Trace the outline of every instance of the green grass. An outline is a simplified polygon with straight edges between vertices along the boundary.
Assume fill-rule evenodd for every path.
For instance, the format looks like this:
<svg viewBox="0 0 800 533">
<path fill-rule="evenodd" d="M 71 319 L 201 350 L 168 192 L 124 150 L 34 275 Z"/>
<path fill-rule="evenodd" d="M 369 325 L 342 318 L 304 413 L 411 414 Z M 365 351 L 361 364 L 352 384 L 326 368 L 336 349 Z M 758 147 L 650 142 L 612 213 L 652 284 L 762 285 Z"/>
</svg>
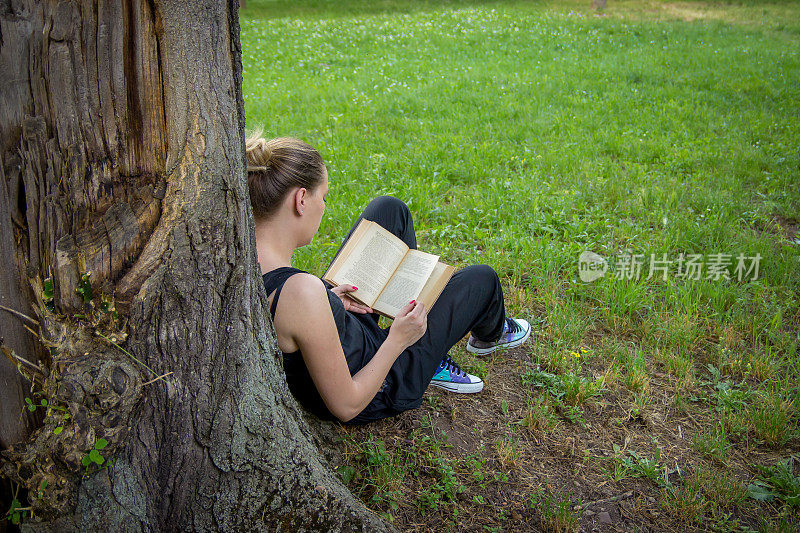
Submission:
<svg viewBox="0 0 800 533">
<path fill-rule="evenodd" d="M 565 493 L 554 493 L 548 490 L 546 491 L 534 492 L 530 500 L 530 506 L 541 510 L 542 519 L 540 523 L 542 530 L 548 533 L 572 533 L 578 531 L 578 513 L 573 509 L 572 492 L 567 490 Z M 576 504 L 580 506 L 580 499 Z"/>
<path fill-rule="evenodd" d="M 295 253 L 294 265 L 321 275 L 349 227 L 370 199 L 383 193 L 401 197 L 413 211 L 420 247 L 459 267 L 477 262 L 492 265 L 502 277 L 509 313 L 533 320 L 538 334 L 531 359 L 543 364 L 536 387 L 518 382 L 503 390 L 521 390 L 520 424 L 512 429 L 546 441 L 548 431 L 581 431 L 576 422 L 592 422 L 591 403 L 638 415 L 660 409 L 665 418 L 674 416 L 673 404 L 700 426 L 680 443 L 688 456 L 750 467 L 752 450 L 796 451 L 800 418 L 800 360 L 797 356 L 800 282 L 800 220 L 800 6 L 794 2 L 610 2 L 603 16 L 593 15 L 586 2 L 281 1 L 249 0 L 241 16 L 245 107 L 248 127 L 263 126 L 266 136 L 297 135 L 319 148 L 328 165 L 331 187 L 326 215 L 314 243 Z M 761 254 L 759 279 L 690 279 L 647 277 L 647 261 L 640 279 L 614 279 L 611 273 L 589 284 L 578 279 L 578 255 L 585 249 L 613 260 L 626 251 L 675 259 L 680 254 Z M 663 490 L 660 499 L 667 516 L 696 523 L 718 506 L 705 497 L 699 478 Z M 521 469 L 536 453 L 526 439 L 504 432 L 488 440 L 501 468 Z M 454 508 L 443 467 L 416 507 L 431 513 Z M 375 470 L 368 495 L 389 498 L 408 478 L 404 465 L 398 472 Z M 504 356 L 464 361 L 490 383 L 504 378 Z M 565 357 L 583 346 L 593 350 L 583 363 Z M 676 429 L 668 423 L 646 431 L 665 434 Z M 378 502 L 377 509 L 393 513 L 393 506 Z"/>
</svg>

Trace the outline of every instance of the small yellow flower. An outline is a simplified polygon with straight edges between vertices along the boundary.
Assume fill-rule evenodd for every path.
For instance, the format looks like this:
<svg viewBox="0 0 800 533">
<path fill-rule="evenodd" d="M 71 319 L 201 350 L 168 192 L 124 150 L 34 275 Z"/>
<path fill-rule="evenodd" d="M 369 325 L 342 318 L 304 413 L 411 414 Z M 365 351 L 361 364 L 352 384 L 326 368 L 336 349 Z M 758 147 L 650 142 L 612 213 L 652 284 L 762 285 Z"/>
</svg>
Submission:
<svg viewBox="0 0 800 533">
<path fill-rule="evenodd" d="M 579 351 L 584 354 L 588 352 L 586 349 L 582 349 Z"/>
</svg>

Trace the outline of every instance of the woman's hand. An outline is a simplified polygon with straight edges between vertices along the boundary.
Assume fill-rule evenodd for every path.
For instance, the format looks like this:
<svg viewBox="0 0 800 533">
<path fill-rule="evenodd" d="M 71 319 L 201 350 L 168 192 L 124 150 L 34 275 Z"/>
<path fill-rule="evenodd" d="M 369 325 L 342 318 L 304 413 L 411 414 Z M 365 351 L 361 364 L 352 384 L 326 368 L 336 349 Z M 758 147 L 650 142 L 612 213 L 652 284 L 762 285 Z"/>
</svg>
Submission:
<svg viewBox="0 0 800 533">
<path fill-rule="evenodd" d="M 345 310 L 360 314 L 364 314 L 373 313 L 373 310 L 369 307 L 356 301 L 348 296 L 347 293 L 357 291 L 357 287 L 349 285 L 340 285 L 331 289 L 331 291 L 341 299 L 344 306 Z"/>
<path fill-rule="evenodd" d="M 412 345 L 424 335 L 427 329 L 427 311 L 423 303 L 412 301 L 404 307 L 396 317 L 390 328 L 389 337 L 404 349 Z"/>
</svg>

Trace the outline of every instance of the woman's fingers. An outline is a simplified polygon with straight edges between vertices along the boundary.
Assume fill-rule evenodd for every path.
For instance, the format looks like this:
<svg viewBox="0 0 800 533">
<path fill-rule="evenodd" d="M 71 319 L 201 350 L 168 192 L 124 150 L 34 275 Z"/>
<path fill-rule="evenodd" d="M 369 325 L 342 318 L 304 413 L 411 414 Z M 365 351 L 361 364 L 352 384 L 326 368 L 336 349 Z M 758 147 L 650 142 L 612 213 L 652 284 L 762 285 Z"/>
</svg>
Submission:
<svg viewBox="0 0 800 533">
<path fill-rule="evenodd" d="M 339 297 L 345 306 L 346 310 L 360 314 L 367 314 L 375 312 L 370 307 L 360 303 L 348 296 L 348 294 L 358 290 L 357 286 L 347 285 L 338 285 L 330 290 Z"/>
<path fill-rule="evenodd" d="M 340 296 L 344 294 L 358 290 L 358 288 L 354 286 L 350 285 L 339 285 L 331 289 L 331 291 Z"/>
<path fill-rule="evenodd" d="M 373 309 L 368 306 L 364 305 L 349 298 L 347 298 L 349 305 L 349 311 L 355 312 L 361 314 L 366 314 L 373 313 Z"/>
<path fill-rule="evenodd" d="M 425 333 L 427 329 L 427 312 L 424 305 L 420 302 L 412 301 L 400 310 L 390 328 L 390 336 L 393 336 L 401 342 L 404 347 L 410 346 L 422 337 Z"/>
<path fill-rule="evenodd" d="M 396 316 L 396 318 L 399 318 L 408 315 L 415 309 L 416 301 L 417 300 L 412 300 L 410 303 L 403 307 L 400 311 Z"/>
</svg>

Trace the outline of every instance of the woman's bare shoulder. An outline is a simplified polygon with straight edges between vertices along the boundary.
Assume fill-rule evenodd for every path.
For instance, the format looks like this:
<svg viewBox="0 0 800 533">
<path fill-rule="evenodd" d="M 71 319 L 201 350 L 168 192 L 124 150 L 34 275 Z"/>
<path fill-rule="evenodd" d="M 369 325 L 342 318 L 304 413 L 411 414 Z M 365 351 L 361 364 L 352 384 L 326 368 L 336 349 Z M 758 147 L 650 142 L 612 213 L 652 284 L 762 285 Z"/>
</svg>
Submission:
<svg viewBox="0 0 800 533">
<path fill-rule="evenodd" d="M 337 338 L 335 326 L 324 284 L 319 278 L 307 273 L 297 273 L 285 281 L 277 307 L 273 322 L 278 338 L 278 342 L 282 351 L 286 353 L 302 349 L 306 358 L 308 349 L 304 347 L 310 338 L 314 336 L 324 338 L 328 343 Z"/>
<path fill-rule="evenodd" d="M 326 289 L 321 279 L 309 273 L 299 273 L 292 276 L 285 282 L 282 295 L 288 294 L 291 300 L 301 304 L 319 301 L 327 301 Z"/>
</svg>

